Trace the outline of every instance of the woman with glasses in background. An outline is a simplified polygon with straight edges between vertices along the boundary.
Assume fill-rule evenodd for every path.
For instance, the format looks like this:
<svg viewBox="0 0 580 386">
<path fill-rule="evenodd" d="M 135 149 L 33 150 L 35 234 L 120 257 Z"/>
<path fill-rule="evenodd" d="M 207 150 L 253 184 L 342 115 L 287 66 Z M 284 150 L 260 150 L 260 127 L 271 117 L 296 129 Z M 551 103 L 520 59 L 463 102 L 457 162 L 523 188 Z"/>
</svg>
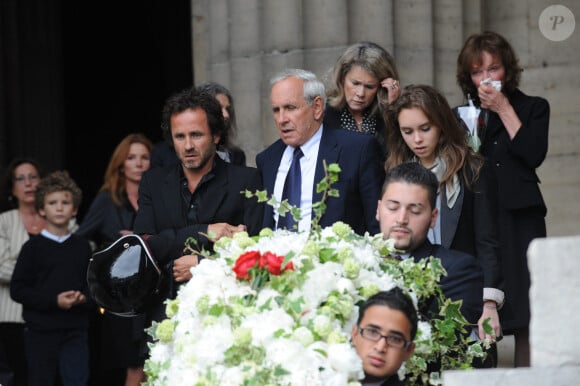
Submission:
<svg viewBox="0 0 580 386">
<path fill-rule="evenodd" d="M 35 206 L 35 192 L 41 177 L 39 164 L 32 159 L 20 158 L 12 161 L 7 168 L 2 187 L 8 210 L 0 214 L 0 384 L 26 385 L 26 362 L 24 350 L 24 322 L 22 318 L 22 306 L 11 299 L 10 294 L 10 282 L 15 265 L 22 246 L 30 237 L 39 234 L 46 224 L 44 219 L 37 212 Z"/>
</svg>

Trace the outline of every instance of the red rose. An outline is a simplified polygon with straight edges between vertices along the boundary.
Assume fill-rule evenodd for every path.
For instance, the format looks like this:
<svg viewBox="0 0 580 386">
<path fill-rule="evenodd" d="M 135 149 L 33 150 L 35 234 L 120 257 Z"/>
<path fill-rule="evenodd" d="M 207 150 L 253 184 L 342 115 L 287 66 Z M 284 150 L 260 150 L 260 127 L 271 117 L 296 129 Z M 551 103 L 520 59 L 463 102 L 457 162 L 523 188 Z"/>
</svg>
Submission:
<svg viewBox="0 0 580 386">
<path fill-rule="evenodd" d="M 249 251 L 239 256 L 234 265 L 233 270 L 236 274 L 236 279 L 250 279 L 249 271 L 258 265 L 261 257 L 259 251 Z"/>
<path fill-rule="evenodd" d="M 292 262 L 288 262 L 283 269 L 281 267 L 284 260 L 284 256 L 278 256 L 270 252 L 266 252 L 260 260 L 260 268 L 266 267 L 269 272 L 274 275 L 280 275 L 282 271 L 289 270 L 293 270 L 293 266 Z"/>
</svg>

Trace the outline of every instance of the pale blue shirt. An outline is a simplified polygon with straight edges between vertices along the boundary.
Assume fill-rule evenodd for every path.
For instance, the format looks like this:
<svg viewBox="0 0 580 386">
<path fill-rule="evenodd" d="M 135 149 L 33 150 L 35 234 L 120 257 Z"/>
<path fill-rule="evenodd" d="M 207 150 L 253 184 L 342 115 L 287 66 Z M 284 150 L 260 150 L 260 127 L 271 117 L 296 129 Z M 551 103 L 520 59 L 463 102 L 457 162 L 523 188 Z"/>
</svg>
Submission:
<svg viewBox="0 0 580 386">
<path fill-rule="evenodd" d="M 51 233 L 45 229 L 44 228 L 41 232 L 41 235 L 56 242 L 61 243 L 65 242 L 71 235 L 71 233 L 69 233 L 66 235 L 62 236 L 58 236 Z"/>
<path fill-rule="evenodd" d="M 302 217 L 298 225 L 298 231 L 309 231 L 311 226 L 312 218 L 312 202 L 315 180 L 314 182 L 319 146 L 323 131 L 322 125 L 307 142 L 300 147 L 304 155 L 300 160 L 301 173 L 302 179 L 300 208 Z M 284 184 L 293 159 L 294 147 L 287 146 L 282 156 L 276 177 L 274 189 L 274 197 L 277 202 L 281 202 Z M 278 213 L 275 209 L 274 216 L 276 224 L 278 220 Z"/>
</svg>

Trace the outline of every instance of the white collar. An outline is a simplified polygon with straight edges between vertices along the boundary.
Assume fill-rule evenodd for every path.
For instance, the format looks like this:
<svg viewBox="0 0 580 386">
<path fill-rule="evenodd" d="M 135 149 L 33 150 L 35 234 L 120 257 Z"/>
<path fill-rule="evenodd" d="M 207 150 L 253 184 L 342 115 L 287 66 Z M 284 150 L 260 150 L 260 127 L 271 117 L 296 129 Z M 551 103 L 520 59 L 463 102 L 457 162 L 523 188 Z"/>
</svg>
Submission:
<svg viewBox="0 0 580 386">
<path fill-rule="evenodd" d="M 67 234 L 63 236 L 58 236 L 51 233 L 48 230 L 44 229 L 41 231 L 41 235 L 42 235 L 47 238 L 59 243 L 62 243 L 68 239 L 71 235 L 70 231 L 68 234 Z"/>
</svg>

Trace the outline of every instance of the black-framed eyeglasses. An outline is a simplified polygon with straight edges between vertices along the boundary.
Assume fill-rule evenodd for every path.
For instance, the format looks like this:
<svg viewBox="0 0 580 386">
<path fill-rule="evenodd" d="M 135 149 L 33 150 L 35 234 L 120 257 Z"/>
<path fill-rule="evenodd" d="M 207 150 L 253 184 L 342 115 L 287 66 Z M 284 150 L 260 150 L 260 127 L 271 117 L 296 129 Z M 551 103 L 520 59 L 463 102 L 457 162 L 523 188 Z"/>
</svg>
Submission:
<svg viewBox="0 0 580 386">
<path fill-rule="evenodd" d="M 388 346 L 390 347 L 402 349 L 402 348 L 406 348 L 413 342 L 408 341 L 401 337 L 396 335 L 382 335 L 377 329 L 373 328 L 363 328 L 359 327 L 358 330 L 362 337 L 368 340 L 376 342 L 380 341 L 380 339 L 384 338 Z"/>
</svg>

